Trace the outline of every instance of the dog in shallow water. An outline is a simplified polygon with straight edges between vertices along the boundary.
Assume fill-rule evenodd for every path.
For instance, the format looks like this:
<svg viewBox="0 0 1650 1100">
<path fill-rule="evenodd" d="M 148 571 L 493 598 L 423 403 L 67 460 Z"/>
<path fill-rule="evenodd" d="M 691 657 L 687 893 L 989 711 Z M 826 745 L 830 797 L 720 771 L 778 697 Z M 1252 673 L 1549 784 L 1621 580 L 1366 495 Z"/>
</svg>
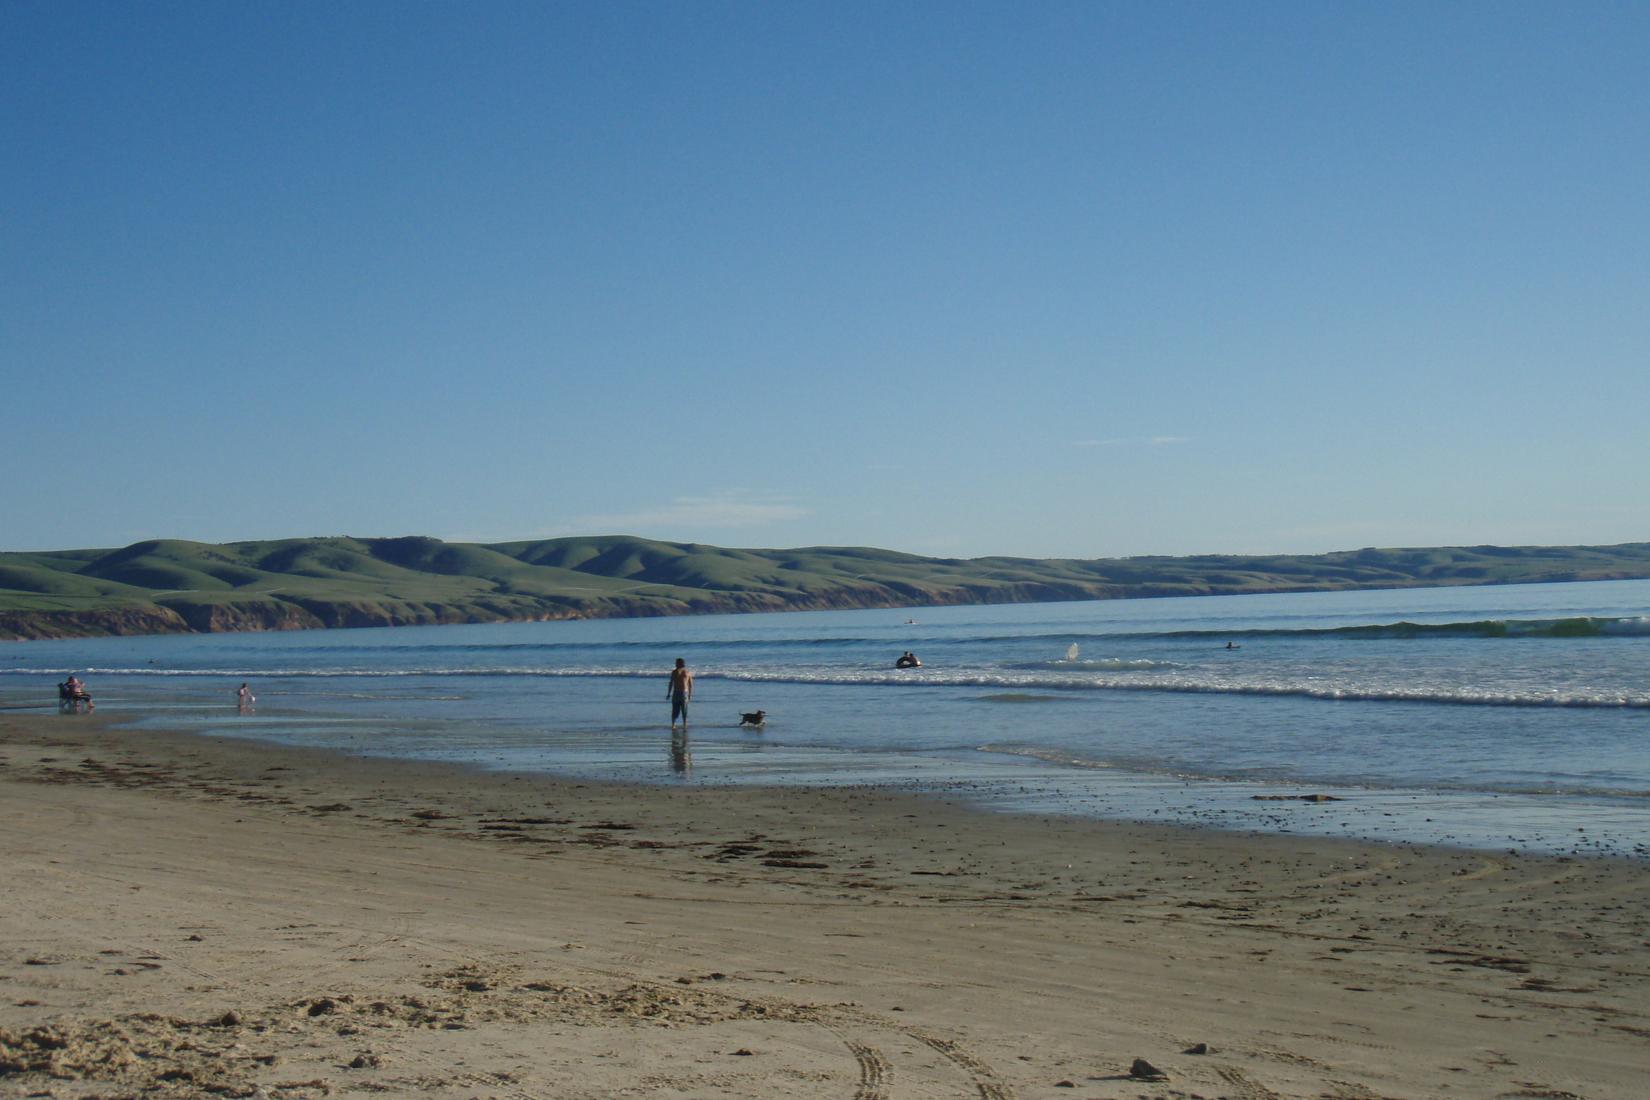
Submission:
<svg viewBox="0 0 1650 1100">
<path fill-rule="evenodd" d="M 760 727 L 765 724 L 765 711 L 759 709 L 758 711 L 749 713 L 742 713 L 740 726 Z"/>
</svg>

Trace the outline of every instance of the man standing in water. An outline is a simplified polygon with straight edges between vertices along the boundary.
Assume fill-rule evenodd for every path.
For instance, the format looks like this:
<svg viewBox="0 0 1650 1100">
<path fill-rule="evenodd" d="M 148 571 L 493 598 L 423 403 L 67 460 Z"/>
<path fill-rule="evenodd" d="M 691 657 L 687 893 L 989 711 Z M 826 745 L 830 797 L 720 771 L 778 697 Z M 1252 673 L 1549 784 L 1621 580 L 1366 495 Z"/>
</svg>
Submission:
<svg viewBox="0 0 1650 1100">
<path fill-rule="evenodd" d="M 675 728 L 679 715 L 683 728 L 687 725 L 688 702 L 692 699 L 693 675 L 686 667 L 684 658 L 677 658 L 671 674 L 667 695 L 672 701 L 671 725 Z"/>
</svg>

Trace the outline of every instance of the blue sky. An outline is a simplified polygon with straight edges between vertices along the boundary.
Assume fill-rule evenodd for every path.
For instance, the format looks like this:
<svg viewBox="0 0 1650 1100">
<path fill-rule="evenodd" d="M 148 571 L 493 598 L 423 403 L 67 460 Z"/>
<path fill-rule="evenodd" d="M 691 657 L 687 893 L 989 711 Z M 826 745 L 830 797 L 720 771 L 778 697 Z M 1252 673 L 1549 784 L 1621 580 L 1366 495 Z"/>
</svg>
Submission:
<svg viewBox="0 0 1650 1100">
<path fill-rule="evenodd" d="M 1367 546 L 1650 540 L 1650 80 L 1650 7 L 1641 4 L 31 3 L 0 6 L 0 440 L 0 550 L 116 546 L 155 536 L 215 541 L 322 534 L 424 534 L 477 542 L 608 531 L 743 546 L 858 544 L 956 556 L 1320 551 Z"/>
</svg>

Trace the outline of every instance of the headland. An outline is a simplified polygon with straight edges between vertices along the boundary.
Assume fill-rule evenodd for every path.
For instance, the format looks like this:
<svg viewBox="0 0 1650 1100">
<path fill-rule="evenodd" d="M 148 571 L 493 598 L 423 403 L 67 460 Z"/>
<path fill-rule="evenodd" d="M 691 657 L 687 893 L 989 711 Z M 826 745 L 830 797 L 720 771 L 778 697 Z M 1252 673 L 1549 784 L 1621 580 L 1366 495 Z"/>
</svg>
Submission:
<svg viewBox="0 0 1650 1100">
<path fill-rule="evenodd" d="M 218 544 L 152 539 L 120 548 L 0 554 L 0 639 L 356 627 L 784 611 L 882 608 L 1650 578 L 1650 542 L 1598 547 L 1453 547 L 1422 549 L 1365 549 L 1318 555 L 1139 557 L 1117 559 L 933 558 L 869 548 L 734 549 L 615 535 L 494 544 L 464 544 L 416 536 L 396 538 L 306 538 Z"/>
</svg>

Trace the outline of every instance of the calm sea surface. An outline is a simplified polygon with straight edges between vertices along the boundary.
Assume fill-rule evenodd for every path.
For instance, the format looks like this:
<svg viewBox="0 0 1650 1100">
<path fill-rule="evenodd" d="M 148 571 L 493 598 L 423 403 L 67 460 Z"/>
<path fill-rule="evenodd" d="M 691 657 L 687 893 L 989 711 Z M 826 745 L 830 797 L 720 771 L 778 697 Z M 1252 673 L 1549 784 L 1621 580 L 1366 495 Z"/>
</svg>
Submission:
<svg viewBox="0 0 1650 1100">
<path fill-rule="evenodd" d="M 137 725 L 494 767 L 649 783 L 874 784 L 925 791 L 1005 809 L 1190 823 L 1223 828 L 1650 857 L 1650 581 L 921 609 L 38 642 L 0 645 L 0 703 L 52 701 L 56 682 L 73 670 L 86 679 L 103 713 L 133 718 Z M 698 674 L 690 734 L 671 736 L 666 670 L 680 655 Z M 252 714 L 237 714 L 233 693 L 243 679 L 259 698 Z M 738 729 L 741 711 L 767 710 L 765 732 Z M 893 660 L 912 649 L 925 667 L 897 672 Z"/>
</svg>

